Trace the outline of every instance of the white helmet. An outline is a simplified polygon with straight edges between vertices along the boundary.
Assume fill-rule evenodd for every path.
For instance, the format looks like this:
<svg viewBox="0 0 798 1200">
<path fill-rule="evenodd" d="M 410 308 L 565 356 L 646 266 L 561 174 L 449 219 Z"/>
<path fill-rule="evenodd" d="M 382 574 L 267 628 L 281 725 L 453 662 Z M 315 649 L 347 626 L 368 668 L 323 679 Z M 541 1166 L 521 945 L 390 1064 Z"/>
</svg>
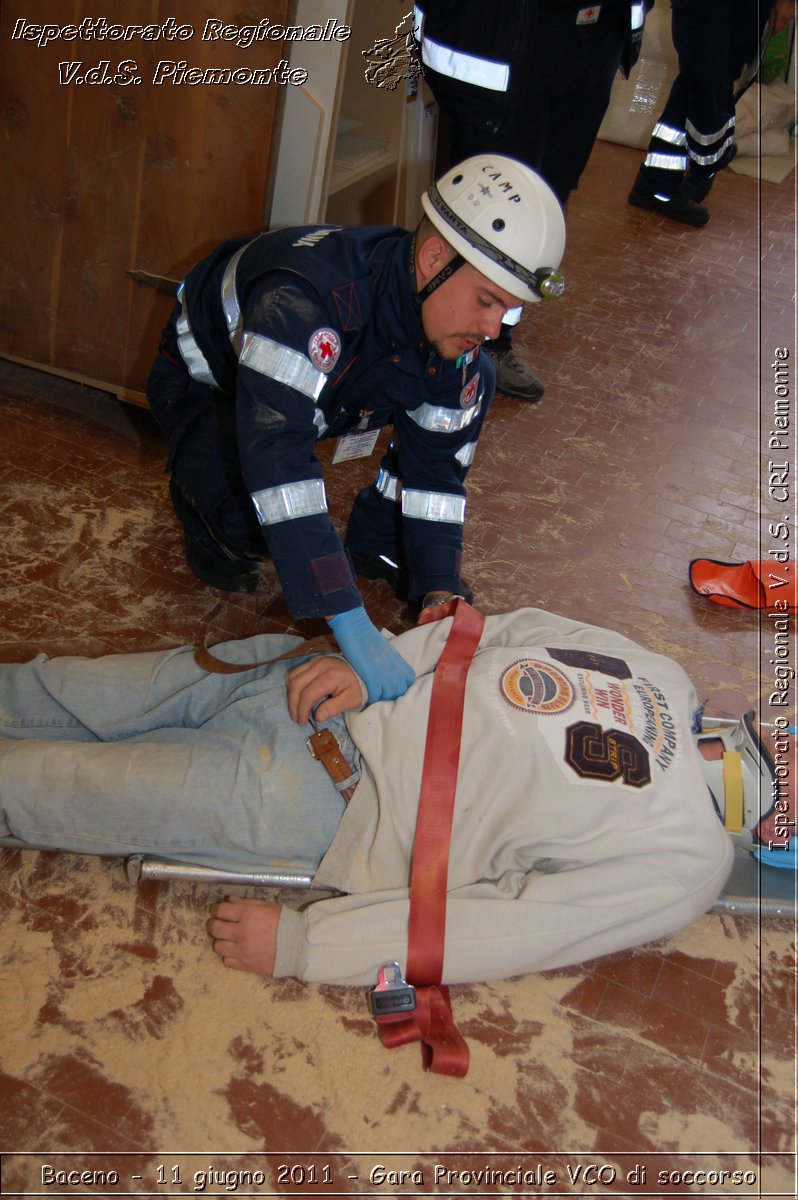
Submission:
<svg viewBox="0 0 798 1200">
<path fill-rule="evenodd" d="M 562 209 L 553 191 L 543 179 L 525 164 L 503 155 L 479 155 L 467 159 L 447 171 L 420 199 L 428 218 L 460 256 L 498 286 L 527 302 L 562 295 L 565 281 L 558 270 L 565 248 L 565 224 Z"/>
</svg>

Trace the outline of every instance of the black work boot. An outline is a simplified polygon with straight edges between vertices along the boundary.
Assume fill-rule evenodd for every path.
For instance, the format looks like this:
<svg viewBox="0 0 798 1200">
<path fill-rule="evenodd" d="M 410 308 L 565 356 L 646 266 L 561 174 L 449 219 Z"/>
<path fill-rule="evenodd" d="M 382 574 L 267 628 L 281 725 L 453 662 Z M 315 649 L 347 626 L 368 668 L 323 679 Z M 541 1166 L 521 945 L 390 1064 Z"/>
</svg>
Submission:
<svg viewBox="0 0 798 1200">
<path fill-rule="evenodd" d="M 406 600 L 411 608 L 420 609 L 423 604 L 423 597 L 408 597 L 408 581 L 406 569 L 398 565 L 386 556 L 366 556 L 353 551 L 347 547 L 354 571 L 359 577 L 370 580 L 381 579 L 387 582 L 399 599 Z M 469 604 L 473 602 L 473 590 L 461 577 L 459 593 Z"/>
<path fill-rule="evenodd" d="M 355 573 L 362 578 L 369 580 L 382 579 L 386 581 L 399 599 L 407 600 L 408 581 L 406 569 L 384 555 L 370 556 L 358 553 L 347 546 L 347 550 Z"/>
<path fill-rule="evenodd" d="M 253 592 L 256 588 L 261 574 L 257 560 L 239 558 L 211 536 L 198 512 L 194 509 L 172 477 L 170 481 L 170 496 L 176 514 L 184 532 L 184 551 L 188 564 L 195 575 L 207 585 L 226 592 Z"/>
<path fill-rule="evenodd" d="M 184 550 L 186 559 L 194 574 L 203 582 L 216 589 L 233 593 L 250 593 L 255 591 L 260 577 L 259 565 L 256 560 L 231 558 L 220 551 L 216 554 L 186 531 L 184 535 Z"/>
<path fill-rule="evenodd" d="M 534 403 L 541 399 L 544 393 L 544 385 L 531 369 L 519 357 L 511 346 L 505 349 L 483 348 L 493 362 L 496 373 L 496 391 L 508 397 Z"/>
<path fill-rule="evenodd" d="M 681 194 L 687 199 L 700 204 L 704 201 L 711 189 L 717 172 L 704 170 L 691 165 L 687 170 L 680 188 Z"/>
<path fill-rule="evenodd" d="M 704 226 L 711 219 L 709 210 L 690 196 L 683 178 L 674 194 L 669 196 L 665 191 L 657 191 L 639 174 L 633 188 L 628 197 L 629 204 L 648 211 L 657 212 L 670 219 L 689 226 L 697 228 Z"/>
</svg>

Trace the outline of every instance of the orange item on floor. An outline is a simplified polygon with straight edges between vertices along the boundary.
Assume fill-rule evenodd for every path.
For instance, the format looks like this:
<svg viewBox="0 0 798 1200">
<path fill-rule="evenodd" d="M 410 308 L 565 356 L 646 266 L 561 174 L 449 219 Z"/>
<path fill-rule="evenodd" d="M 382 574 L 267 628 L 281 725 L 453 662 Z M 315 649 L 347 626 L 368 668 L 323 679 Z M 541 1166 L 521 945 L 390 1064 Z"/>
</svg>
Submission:
<svg viewBox="0 0 798 1200">
<path fill-rule="evenodd" d="M 780 563 L 763 560 L 732 563 L 703 559 L 693 559 L 689 565 L 689 579 L 691 587 L 696 593 L 728 607 L 757 610 L 772 609 L 785 612 L 798 610 L 798 578 L 791 563 Z"/>
</svg>

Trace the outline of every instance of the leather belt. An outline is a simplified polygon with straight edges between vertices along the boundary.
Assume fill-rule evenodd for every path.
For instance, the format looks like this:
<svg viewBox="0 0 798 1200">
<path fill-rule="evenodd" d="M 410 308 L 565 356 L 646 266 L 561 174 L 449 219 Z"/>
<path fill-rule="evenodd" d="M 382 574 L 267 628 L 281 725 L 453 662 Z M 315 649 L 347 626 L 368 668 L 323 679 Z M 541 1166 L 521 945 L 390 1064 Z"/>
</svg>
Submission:
<svg viewBox="0 0 798 1200">
<path fill-rule="evenodd" d="M 194 659 L 201 668 L 212 674 L 236 674 L 243 673 L 295 658 L 310 656 L 316 654 L 330 654 L 336 652 L 336 645 L 328 635 L 320 635 L 295 646 L 272 659 L 249 663 L 236 664 L 220 659 L 204 644 L 194 649 Z"/>
<path fill-rule="evenodd" d="M 337 738 L 328 728 L 321 728 L 308 738 L 306 744 L 311 755 L 320 762 L 330 776 L 343 798 L 348 803 L 356 789 L 356 782 L 344 787 L 340 786 L 355 775 L 355 771 L 342 754 Z"/>
</svg>

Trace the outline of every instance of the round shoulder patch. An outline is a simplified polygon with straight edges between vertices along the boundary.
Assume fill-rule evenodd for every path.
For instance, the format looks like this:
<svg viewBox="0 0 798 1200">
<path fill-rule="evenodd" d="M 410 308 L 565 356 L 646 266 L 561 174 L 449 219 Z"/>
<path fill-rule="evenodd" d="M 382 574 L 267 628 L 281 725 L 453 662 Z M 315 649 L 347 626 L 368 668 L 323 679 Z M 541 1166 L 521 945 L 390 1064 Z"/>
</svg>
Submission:
<svg viewBox="0 0 798 1200">
<path fill-rule="evenodd" d="M 322 372 L 327 373 L 332 370 L 338 360 L 341 350 L 341 342 L 338 334 L 332 328 L 320 328 L 311 335 L 308 346 L 309 356 L 315 367 Z"/>
<path fill-rule="evenodd" d="M 467 409 L 473 406 L 477 399 L 480 382 L 480 375 L 477 373 L 466 383 L 461 392 L 460 397 L 460 405 L 462 409 Z"/>
<path fill-rule="evenodd" d="M 574 691 L 566 676 L 548 662 L 524 659 L 515 662 L 505 669 L 500 680 L 500 691 L 506 702 L 520 711 L 538 714 L 562 713 L 568 710 L 574 701 Z"/>
</svg>

